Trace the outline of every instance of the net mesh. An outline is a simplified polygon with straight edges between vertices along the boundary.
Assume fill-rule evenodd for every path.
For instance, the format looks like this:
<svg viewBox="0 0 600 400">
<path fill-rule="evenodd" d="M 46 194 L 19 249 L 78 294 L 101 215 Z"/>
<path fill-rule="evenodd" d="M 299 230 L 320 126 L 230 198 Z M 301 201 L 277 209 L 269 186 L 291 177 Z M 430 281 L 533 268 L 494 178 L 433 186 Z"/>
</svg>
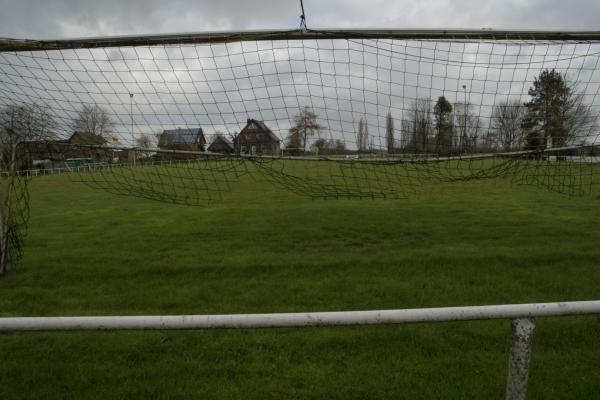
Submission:
<svg viewBox="0 0 600 400">
<path fill-rule="evenodd" d="M 14 166 L 12 205 L 4 204 L 2 213 L 12 207 L 9 238 L 17 245 L 27 219 L 26 177 L 65 170 L 72 179 L 113 193 L 189 205 L 201 205 L 221 199 L 243 179 L 261 179 L 301 195 L 317 198 L 402 198 L 428 190 L 438 191 L 454 182 L 503 178 L 520 185 L 537 186 L 569 195 L 589 194 L 593 188 L 598 151 L 596 146 L 600 108 L 600 39 L 553 40 L 552 35 L 496 40 L 485 34 L 437 38 L 379 38 L 363 35 L 310 31 L 312 39 L 298 38 L 298 31 L 286 39 L 274 39 L 265 34 L 254 37 L 216 37 L 203 43 L 184 38 L 179 41 L 139 38 L 133 43 L 104 41 L 64 42 L 0 41 L 0 128 L 4 175 Z M 9 148 L 19 147 L 12 160 Z M 12 185 L 4 177 L 3 188 Z"/>
</svg>

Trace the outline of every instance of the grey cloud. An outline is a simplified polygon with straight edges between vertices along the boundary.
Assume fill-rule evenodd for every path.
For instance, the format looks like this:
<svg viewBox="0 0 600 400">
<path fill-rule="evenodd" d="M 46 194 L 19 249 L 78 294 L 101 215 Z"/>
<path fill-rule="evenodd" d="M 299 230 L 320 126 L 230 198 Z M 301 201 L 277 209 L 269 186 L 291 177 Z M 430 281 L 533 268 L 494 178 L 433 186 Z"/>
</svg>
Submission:
<svg viewBox="0 0 600 400">
<path fill-rule="evenodd" d="M 26 38 L 53 38 L 195 31 L 285 28 L 297 28 L 299 24 L 299 2 L 295 0 L 255 0 L 251 1 L 177 0 L 168 1 L 154 0 L 52 0 L 0 0 L 0 36 Z M 503 1 L 477 0 L 450 0 L 430 1 L 408 0 L 392 2 L 381 0 L 366 1 L 360 0 L 334 0 L 328 1 L 306 0 L 305 5 L 309 27 L 315 28 L 334 27 L 384 27 L 407 28 L 415 27 L 438 28 L 472 28 L 491 27 L 495 28 L 578 29 L 597 29 L 600 12 L 600 2 L 589 0 L 574 0 L 566 2 L 561 0 L 507 0 Z"/>
</svg>

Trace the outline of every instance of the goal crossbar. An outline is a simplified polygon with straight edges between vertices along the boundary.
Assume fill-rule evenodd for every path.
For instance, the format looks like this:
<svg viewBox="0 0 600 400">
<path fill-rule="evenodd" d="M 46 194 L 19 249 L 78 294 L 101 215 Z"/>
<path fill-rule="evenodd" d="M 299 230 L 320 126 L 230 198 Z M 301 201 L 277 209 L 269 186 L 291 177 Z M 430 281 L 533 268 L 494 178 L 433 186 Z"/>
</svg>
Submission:
<svg viewBox="0 0 600 400">
<path fill-rule="evenodd" d="M 160 45 L 203 44 L 271 40 L 359 39 L 434 40 L 514 40 L 589 41 L 600 40 L 600 31 L 586 30 L 553 31 L 527 30 L 480 29 L 474 30 L 460 29 L 308 29 L 291 30 L 220 31 L 191 33 L 157 34 L 59 39 L 40 40 L 5 38 L 0 38 L 0 52 L 15 51 L 34 51 L 88 48 L 101 48 L 131 46 L 147 46 Z"/>
<path fill-rule="evenodd" d="M 600 314 L 600 300 L 594 301 L 493 305 L 458 307 L 384 310 L 326 312 L 251 314 L 197 315 L 144 316 L 95 316 L 73 317 L 10 317 L 0 318 L 0 331 L 41 331 L 64 330 L 162 330 L 185 329 L 257 328 L 310 327 L 418 323 L 503 319 L 546 317 L 594 314 Z"/>
</svg>

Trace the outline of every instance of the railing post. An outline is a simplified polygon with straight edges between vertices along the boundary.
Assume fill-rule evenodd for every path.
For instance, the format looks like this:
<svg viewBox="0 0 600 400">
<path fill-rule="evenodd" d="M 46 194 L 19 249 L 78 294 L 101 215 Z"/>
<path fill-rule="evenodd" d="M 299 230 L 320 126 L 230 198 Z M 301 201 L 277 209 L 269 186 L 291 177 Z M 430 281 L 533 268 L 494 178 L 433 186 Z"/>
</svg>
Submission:
<svg viewBox="0 0 600 400">
<path fill-rule="evenodd" d="M 531 318 L 520 318 L 511 320 L 512 333 L 511 346 L 509 358 L 506 393 L 506 400 L 525 400 L 527 392 L 528 374 L 531 357 L 534 328 L 535 328 L 535 319 Z"/>
</svg>

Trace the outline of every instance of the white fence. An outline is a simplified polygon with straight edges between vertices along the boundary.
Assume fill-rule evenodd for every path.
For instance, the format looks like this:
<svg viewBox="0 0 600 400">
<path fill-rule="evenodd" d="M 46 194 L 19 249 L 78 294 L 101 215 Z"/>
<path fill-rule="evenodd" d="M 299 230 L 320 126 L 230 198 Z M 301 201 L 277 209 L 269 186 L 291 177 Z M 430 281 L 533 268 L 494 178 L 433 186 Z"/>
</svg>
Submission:
<svg viewBox="0 0 600 400">
<path fill-rule="evenodd" d="M 132 163 L 90 163 L 90 164 L 68 167 L 69 166 L 61 167 L 56 167 L 44 169 L 30 169 L 18 171 L 15 173 L 21 176 L 32 176 L 62 174 L 77 172 L 95 172 L 110 169 L 127 168 L 136 167 L 136 164 Z M 174 164 L 188 164 L 198 162 L 198 159 L 190 159 L 186 160 L 176 160 L 154 161 L 139 161 L 137 166 L 168 166 Z M 7 172 L 2 172 L 3 175 L 7 175 Z"/>
<path fill-rule="evenodd" d="M 155 330 L 232 328 L 236 329 L 294 327 L 314 327 L 439 322 L 502 319 L 512 319 L 512 342 L 509 359 L 506 394 L 506 399 L 515 400 L 525 399 L 527 386 L 528 372 L 531 356 L 533 333 L 535 326 L 535 317 L 545 317 L 600 314 L 600 301 L 581 301 L 579 302 L 544 303 L 436 308 L 387 310 L 335 312 L 258 314 L 152 316 L 98 316 L 76 317 L 16 317 L 0 318 L 0 332 L 19 331 L 94 330 Z"/>
</svg>

